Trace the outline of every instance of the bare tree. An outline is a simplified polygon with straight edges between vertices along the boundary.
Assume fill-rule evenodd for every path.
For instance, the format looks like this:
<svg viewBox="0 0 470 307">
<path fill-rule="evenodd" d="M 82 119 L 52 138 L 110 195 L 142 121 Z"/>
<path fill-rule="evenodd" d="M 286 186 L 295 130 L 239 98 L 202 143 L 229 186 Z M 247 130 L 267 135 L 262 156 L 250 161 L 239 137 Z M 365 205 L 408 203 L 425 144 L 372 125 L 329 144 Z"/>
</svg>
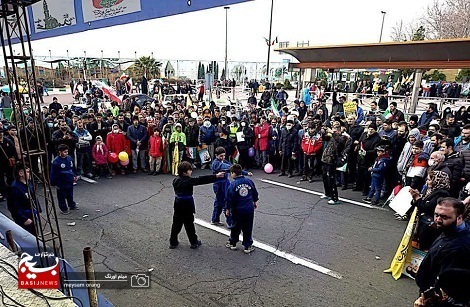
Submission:
<svg viewBox="0 0 470 307">
<path fill-rule="evenodd" d="M 402 42 L 411 40 L 415 40 L 415 36 L 418 30 L 421 26 L 416 23 L 410 22 L 406 24 L 403 20 L 399 20 L 393 28 L 392 26 L 392 30 L 391 37 L 392 41 Z"/>
<path fill-rule="evenodd" d="M 427 38 L 432 39 L 459 38 L 470 37 L 470 0 L 435 0 L 432 4 L 428 6 L 426 12 L 422 18 L 422 21 L 426 28 Z"/>
</svg>

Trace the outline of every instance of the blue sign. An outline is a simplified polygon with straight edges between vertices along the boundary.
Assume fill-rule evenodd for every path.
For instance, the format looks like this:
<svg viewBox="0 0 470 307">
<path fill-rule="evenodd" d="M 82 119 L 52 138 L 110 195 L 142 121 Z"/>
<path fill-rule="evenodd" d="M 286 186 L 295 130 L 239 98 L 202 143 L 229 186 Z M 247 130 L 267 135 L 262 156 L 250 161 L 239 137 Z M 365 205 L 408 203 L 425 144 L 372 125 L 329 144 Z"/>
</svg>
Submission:
<svg viewBox="0 0 470 307">
<path fill-rule="evenodd" d="M 179 14 L 251 1 L 253 0 L 42 0 L 28 7 L 28 17 L 30 28 L 31 40 L 53 37 L 96 29 L 125 24 Z"/>
</svg>

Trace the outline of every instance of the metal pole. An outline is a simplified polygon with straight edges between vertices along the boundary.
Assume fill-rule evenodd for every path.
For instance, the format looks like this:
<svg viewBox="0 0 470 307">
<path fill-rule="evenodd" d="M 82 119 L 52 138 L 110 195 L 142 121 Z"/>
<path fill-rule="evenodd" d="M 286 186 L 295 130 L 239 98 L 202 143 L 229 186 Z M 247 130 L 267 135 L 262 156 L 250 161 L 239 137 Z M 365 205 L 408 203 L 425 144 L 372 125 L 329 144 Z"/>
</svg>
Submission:
<svg viewBox="0 0 470 307">
<path fill-rule="evenodd" d="M 16 244 L 15 244 L 11 230 L 7 230 L 6 233 L 7 240 L 9 247 L 9 248 L 12 252 L 16 252 Z"/>
<path fill-rule="evenodd" d="M 101 66 L 100 64 L 101 68 L 101 77 L 104 78 L 103 67 L 103 50 L 101 50 Z"/>
<path fill-rule="evenodd" d="M 228 54 L 228 10 L 231 8 L 227 6 L 228 7 L 224 7 L 226 14 L 226 25 L 225 42 L 225 55 L 224 70 L 227 77 Z"/>
<path fill-rule="evenodd" d="M 385 15 L 386 13 L 385 11 L 381 11 L 381 12 L 383 16 L 381 28 L 380 34 L 379 43 L 381 43 L 383 30 L 384 22 Z"/>
<path fill-rule="evenodd" d="M 415 114 L 418 103 L 418 98 L 422 79 L 423 71 L 422 69 L 416 69 L 415 74 L 413 87 L 411 101 L 409 112 L 410 113 Z M 405 111 L 406 113 L 406 109 L 405 107 Z"/>
<path fill-rule="evenodd" d="M 268 50 L 267 65 L 266 74 L 267 72 L 267 80 L 269 81 L 270 55 L 271 44 L 272 34 L 272 26 L 273 12 L 273 8 L 274 0 L 272 0 L 271 7 L 270 23 L 269 32 Z"/>
<path fill-rule="evenodd" d="M 86 64 L 87 66 L 86 59 L 87 59 L 86 55 L 86 51 L 84 51 L 84 58 L 83 69 L 84 77 L 84 81 L 86 81 Z"/>
<path fill-rule="evenodd" d="M 83 254 L 84 258 L 86 275 L 87 283 L 91 284 L 95 284 L 95 274 L 91 247 L 87 247 L 83 249 Z M 98 307 L 98 303 L 97 292 L 96 287 L 87 287 L 89 299 L 89 306 L 92 307 Z"/>
<path fill-rule="evenodd" d="M 120 51 L 118 51 L 118 55 L 119 67 L 119 74 L 121 70 L 120 57 Z"/>
</svg>

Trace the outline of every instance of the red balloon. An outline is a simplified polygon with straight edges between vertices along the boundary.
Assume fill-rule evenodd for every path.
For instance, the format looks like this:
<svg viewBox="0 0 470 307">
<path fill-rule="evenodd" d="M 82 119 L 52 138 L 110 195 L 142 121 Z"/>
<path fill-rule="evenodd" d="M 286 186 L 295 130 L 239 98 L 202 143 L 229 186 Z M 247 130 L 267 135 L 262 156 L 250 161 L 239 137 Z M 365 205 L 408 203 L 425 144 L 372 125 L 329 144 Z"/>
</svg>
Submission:
<svg viewBox="0 0 470 307">
<path fill-rule="evenodd" d="M 108 156 L 108 160 L 110 163 L 114 163 L 118 162 L 119 158 L 117 153 L 111 152 L 113 153 L 109 153 Z"/>
</svg>

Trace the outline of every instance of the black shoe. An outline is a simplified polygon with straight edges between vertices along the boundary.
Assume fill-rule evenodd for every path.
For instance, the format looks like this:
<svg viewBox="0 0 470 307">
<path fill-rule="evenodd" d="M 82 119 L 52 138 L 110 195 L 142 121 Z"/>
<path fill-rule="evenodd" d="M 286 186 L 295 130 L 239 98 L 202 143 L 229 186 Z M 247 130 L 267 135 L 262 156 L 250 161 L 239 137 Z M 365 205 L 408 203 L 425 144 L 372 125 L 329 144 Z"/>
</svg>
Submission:
<svg viewBox="0 0 470 307">
<path fill-rule="evenodd" d="M 154 171 L 153 176 L 157 176 L 158 174 L 158 172 L 155 172 Z"/>
<path fill-rule="evenodd" d="M 150 171 L 149 170 L 148 175 L 154 175 L 154 172 Z"/>
<path fill-rule="evenodd" d="M 346 186 L 344 186 L 340 189 L 343 190 L 347 190 L 349 188 Z"/>
<path fill-rule="evenodd" d="M 287 174 L 289 175 L 286 177 L 291 178 L 294 176 L 292 174 Z"/>
<path fill-rule="evenodd" d="M 277 176 L 281 177 L 279 176 L 286 176 L 286 174 L 282 172 Z"/>
<path fill-rule="evenodd" d="M 79 207 L 76 205 L 72 207 L 69 207 L 69 210 L 79 210 Z"/>
<path fill-rule="evenodd" d="M 177 244 L 170 244 L 169 249 L 174 249 L 178 247 L 179 243 L 175 243 Z"/>
<path fill-rule="evenodd" d="M 191 244 L 190 248 L 192 249 L 196 249 L 200 247 L 202 244 L 202 243 L 199 239 L 196 243 L 192 244 Z"/>
</svg>

